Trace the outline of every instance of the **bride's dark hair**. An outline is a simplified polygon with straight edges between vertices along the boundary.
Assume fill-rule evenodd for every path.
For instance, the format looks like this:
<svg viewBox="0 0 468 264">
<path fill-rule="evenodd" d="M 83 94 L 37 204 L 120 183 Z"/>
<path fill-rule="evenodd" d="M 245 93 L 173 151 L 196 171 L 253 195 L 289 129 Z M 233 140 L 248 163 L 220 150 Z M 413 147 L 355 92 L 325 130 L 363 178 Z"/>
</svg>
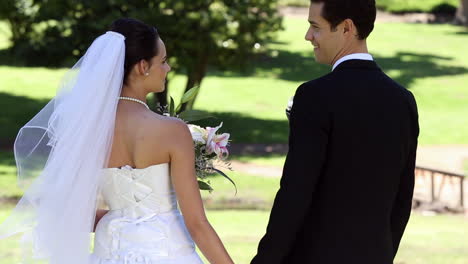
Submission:
<svg viewBox="0 0 468 264">
<path fill-rule="evenodd" d="M 109 30 L 112 31 L 117 32 L 125 36 L 125 52 L 124 75 L 124 82 L 126 82 L 129 74 L 134 65 L 143 59 L 149 62 L 151 58 L 158 54 L 158 49 L 157 42 L 159 35 L 156 29 L 136 19 L 130 18 L 121 18 L 114 21 L 111 25 Z"/>
</svg>

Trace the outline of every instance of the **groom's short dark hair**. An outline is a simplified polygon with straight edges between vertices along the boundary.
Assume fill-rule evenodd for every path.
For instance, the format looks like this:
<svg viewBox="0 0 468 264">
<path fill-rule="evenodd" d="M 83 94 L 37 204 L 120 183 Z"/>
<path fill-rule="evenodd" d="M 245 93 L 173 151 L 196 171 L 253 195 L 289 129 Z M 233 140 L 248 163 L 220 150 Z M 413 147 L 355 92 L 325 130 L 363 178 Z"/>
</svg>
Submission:
<svg viewBox="0 0 468 264">
<path fill-rule="evenodd" d="M 334 29 L 339 24 L 346 19 L 351 19 L 357 28 L 359 35 L 359 39 L 365 39 L 369 36 L 373 29 L 376 16 L 376 7 L 375 0 L 311 0 L 312 3 L 325 3 L 322 12 L 322 16 L 331 24 L 331 28 Z"/>
</svg>

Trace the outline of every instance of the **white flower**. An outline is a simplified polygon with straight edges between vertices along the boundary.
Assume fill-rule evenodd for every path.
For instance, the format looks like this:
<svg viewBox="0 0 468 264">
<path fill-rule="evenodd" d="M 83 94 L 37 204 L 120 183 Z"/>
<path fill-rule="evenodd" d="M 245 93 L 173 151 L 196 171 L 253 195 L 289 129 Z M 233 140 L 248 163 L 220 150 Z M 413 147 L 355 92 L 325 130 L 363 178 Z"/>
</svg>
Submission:
<svg viewBox="0 0 468 264">
<path fill-rule="evenodd" d="M 291 110 L 290 109 L 292 108 L 294 100 L 294 96 L 292 96 L 289 100 L 287 105 L 287 109 Z"/>
<path fill-rule="evenodd" d="M 188 126 L 195 144 L 199 144 L 203 145 L 206 144 L 207 132 L 205 129 L 199 126 L 189 124 Z"/>
</svg>

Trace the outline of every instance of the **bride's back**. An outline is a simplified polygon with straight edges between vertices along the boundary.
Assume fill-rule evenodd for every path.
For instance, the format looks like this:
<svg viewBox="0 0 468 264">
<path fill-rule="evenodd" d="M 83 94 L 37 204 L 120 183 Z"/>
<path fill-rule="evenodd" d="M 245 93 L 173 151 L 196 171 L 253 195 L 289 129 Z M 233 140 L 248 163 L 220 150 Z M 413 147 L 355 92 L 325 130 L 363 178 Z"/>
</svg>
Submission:
<svg viewBox="0 0 468 264">
<path fill-rule="evenodd" d="M 136 168 L 145 168 L 152 165 L 166 163 L 170 163 L 169 147 L 172 140 L 170 131 L 171 125 L 175 120 L 146 110 L 140 103 L 121 101 L 118 106 L 113 141 L 109 163 L 109 167 L 119 167 L 127 165 Z"/>
</svg>

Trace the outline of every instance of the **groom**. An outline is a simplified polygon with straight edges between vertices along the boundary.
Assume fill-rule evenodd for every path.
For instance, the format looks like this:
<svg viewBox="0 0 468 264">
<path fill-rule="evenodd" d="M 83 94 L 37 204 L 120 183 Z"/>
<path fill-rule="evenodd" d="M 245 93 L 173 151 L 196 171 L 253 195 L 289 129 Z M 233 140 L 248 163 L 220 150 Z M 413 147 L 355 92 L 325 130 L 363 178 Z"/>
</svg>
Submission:
<svg viewBox="0 0 468 264">
<path fill-rule="evenodd" d="M 280 188 L 275 199 L 266 233 L 251 264 L 391 264 L 396 254 L 411 211 L 414 182 L 415 157 L 419 130 L 417 109 L 413 95 L 382 72 L 367 50 L 366 39 L 373 29 L 376 13 L 375 0 L 311 0 L 309 12 L 309 28 L 305 38 L 314 46 L 315 57 L 318 62 L 333 66 L 332 71 L 323 77 L 304 83 L 297 89 L 290 115 L 289 151 L 286 159 Z"/>
</svg>

